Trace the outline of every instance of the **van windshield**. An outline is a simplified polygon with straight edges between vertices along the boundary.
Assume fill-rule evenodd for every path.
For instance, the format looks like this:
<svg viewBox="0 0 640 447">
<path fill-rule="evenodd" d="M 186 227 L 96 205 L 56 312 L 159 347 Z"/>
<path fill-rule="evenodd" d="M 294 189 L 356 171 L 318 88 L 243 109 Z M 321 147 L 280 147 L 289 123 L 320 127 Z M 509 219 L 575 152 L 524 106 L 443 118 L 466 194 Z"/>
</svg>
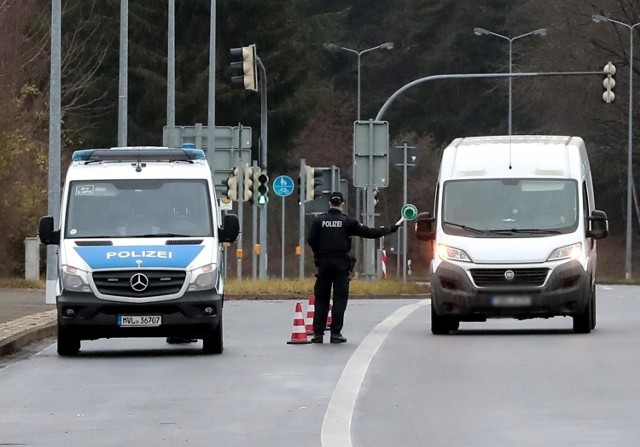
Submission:
<svg viewBox="0 0 640 447">
<path fill-rule="evenodd" d="M 168 236 L 187 237 L 191 236 L 204 237 L 212 235 L 212 220 L 210 202 L 207 184 L 205 180 L 120 180 L 98 181 L 72 181 L 69 187 L 65 229 L 65 238 L 84 238 L 159 237 Z"/>
<path fill-rule="evenodd" d="M 473 237 L 519 237 L 542 236 L 574 232 L 578 224 L 578 189 L 576 180 L 556 179 L 475 179 L 471 180 L 453 180 L 445 182 L 443 190 L 442 209 L 443 230 L 449 234 L 462 234 Z"/>
</svg>

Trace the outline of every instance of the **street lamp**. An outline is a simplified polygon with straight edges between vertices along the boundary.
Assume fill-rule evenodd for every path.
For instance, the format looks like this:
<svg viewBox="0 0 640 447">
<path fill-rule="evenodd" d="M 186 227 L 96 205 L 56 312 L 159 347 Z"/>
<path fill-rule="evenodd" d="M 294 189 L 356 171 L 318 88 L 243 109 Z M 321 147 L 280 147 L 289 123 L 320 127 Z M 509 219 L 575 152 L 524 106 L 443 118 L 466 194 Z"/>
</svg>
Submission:
<svg viewBox="0 0 640 447">
<path fill-rule="evenodd" d="M 632 248 L 631 240 L 632 236 L 632 197 L 633 179 L 632 175 L 633 171 L 632 166 L 632 136 L 633 126 L 632 122 L 633 106 L 633 32 L 634 28 L 640 25 L 640 23 L 636 23 L 632 25 L 601 15 L 593 15 L 592 20 L 597 23 L 608 22 L 626 27 L 630 32 L 629 57 L 629 88 L 628 111 L 628 165 L 627 188 L 627 211 L 626 236 L 625 279 L 631 279 L 631 266 L 632 262 L 631 258 Z"/>
<path fill-rule="evenodd" d="M 508 37 L 482 28 L 474 28 L 474 34 L 479 36 L 484 35 L 492 35 L 507 40 L 509 43 L 509 74 L 512 74 L 512 42 L 524 37 L 532 35 L 538 35 L 543 36 L 547 34 L 547 29 L 545 28 L 538 29 L 515 37 Z M 512 134 L 512 78 L 509 76 L 508 86 L 509 84 L 509 90 L 508 127 L 508 133 L 510 137 Z"/>
<path fill-rule="evenodd" d="M 357 55 L 357 120 L 361 120 L 361 56 L 366 53 L 380 49 L 390 50 L 394 48 L 394 42 L 387 42 L 376 46 L 360 51 L 330 43 L 323 45 L 330 50 L 343 50 Z M 372 205 L 364 208 L 371 211 L 366 213 L 366 220 L 367 226 L 373 227 L 374 223 L 373 200 L 373 195 L 372 191 L 367 191 L 364 187 L 365 197 L 369 198 L 363 203 L 371 202 Z M 374 245 L 371 240 L 365 239 L 364 243 L 365 251 L 365 255 L 364 259 L 373 259 L 372 253 L 374 249 Z M 360 215 L 360 195 L 356 189 L 356 216 Z M 356 254 L 359 250 L 359 238 L 356 238 Z M 371 266 L 366 267 L 368 271 Z M 373 268 L 370 272 L 373 273 Z"/>
<path fill-rule="evenodd" d="M 353 53 L 357 55 L 357 119 L 360 120 L 361 116 L 361 56 L 365 53 L 380 49 L 385 49 L 390 50 L 394 48 L 394 42 L 387 42 L 371 48 L 360 51 L 341 46 L 334 44 L 329 43 L 325 44 L 325 48 L 333 50 L 338 49 L 346 51 Z"/>
</svg>

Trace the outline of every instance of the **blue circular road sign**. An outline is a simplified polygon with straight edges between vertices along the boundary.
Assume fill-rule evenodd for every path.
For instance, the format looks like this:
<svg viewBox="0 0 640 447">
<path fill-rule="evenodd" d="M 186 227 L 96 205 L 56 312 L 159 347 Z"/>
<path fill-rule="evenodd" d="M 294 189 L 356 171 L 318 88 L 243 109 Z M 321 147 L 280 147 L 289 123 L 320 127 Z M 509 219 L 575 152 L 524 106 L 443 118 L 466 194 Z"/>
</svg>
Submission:
<svg viewBox="0 0 640 447">
<path fill-rule="evenodd" d="M 285 197 L 291 195 L 293 191 L 294 187 L 294 183 L 292 178 L 285 175 L 281 175 L 276 178 L 273 182 L 272 186 L 274 191 L 278 196 Z"/>
</svg>

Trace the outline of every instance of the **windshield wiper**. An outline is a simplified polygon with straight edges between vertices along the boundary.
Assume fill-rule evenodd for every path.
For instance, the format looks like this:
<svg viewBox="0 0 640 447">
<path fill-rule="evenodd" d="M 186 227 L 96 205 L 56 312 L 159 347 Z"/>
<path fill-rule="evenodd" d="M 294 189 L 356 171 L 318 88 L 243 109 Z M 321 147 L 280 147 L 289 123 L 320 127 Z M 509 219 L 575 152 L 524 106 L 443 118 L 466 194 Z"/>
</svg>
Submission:
<svg viewBox="0 0 640 447">
<path fill-rule="evenodd" d="M 526 229 L 513 229 L 507 230 L 514 233 L 542 234 L 561 234 L 561 231 L 548 229 L 542 229 L 532 228 Z"/>
<path fill-rule="evenodd" d="M 461 224 L 456 223 L 448 221 L 443 221 L 443 224 L 445 224 L 471 232 L 479 234 L 485 234 L 487 230 L 483 230 Z"/>
<path fill-rule="evenodd" d="M 164 237 L 193 237 L 193 236 L 185 234 L 167 233 L 147 233 L 149 234 L 136 235 L 126 236 L 129 237 L 140 237 L 145 238 Z"/>
</svg>

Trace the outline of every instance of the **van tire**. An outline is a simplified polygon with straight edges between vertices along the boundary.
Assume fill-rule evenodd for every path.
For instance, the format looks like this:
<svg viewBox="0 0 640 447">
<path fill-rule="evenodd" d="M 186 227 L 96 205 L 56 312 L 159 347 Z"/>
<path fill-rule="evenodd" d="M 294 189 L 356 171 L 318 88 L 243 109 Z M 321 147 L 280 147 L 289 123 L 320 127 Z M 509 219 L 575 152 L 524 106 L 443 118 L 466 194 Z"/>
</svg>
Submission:
<svg viewBox="0 0 640 447">
<path fill-rule="evenodd" d="M 435 310 L 432 301 L 431 310 L 431 328 L 432 334 L 437 335 L 447 335 L 451 331 L 456 331 L 459 327 L 459 321 L 448 317 L 439 316 Z"/>
<path fill-rule="evenodd" d="M 588 303 L 585 309 L 582 313 L 573 316 L 573 329 L 575 333 L 588 334 L 595 326 L 595 291 L 596 290 L 592 289 L 590 295 Z"/>
<path fill-rule="evenodd" d="M 81 345 L 80 339 L 69 334 L 70 333 L 63 328 L 58 323 L 57 332 L 57 352 L 59 356 L 69 357 L 77 355 L 80 349 Z"/>
<path fill-rule="evenodd" d="M 222 316 L 221 316 L 217 327 L 204 336 L 203 341 L 203 345 L 202 349 L 204 354 L 221 354 L 223 351 L 223 331 Z"/>
</svg>

